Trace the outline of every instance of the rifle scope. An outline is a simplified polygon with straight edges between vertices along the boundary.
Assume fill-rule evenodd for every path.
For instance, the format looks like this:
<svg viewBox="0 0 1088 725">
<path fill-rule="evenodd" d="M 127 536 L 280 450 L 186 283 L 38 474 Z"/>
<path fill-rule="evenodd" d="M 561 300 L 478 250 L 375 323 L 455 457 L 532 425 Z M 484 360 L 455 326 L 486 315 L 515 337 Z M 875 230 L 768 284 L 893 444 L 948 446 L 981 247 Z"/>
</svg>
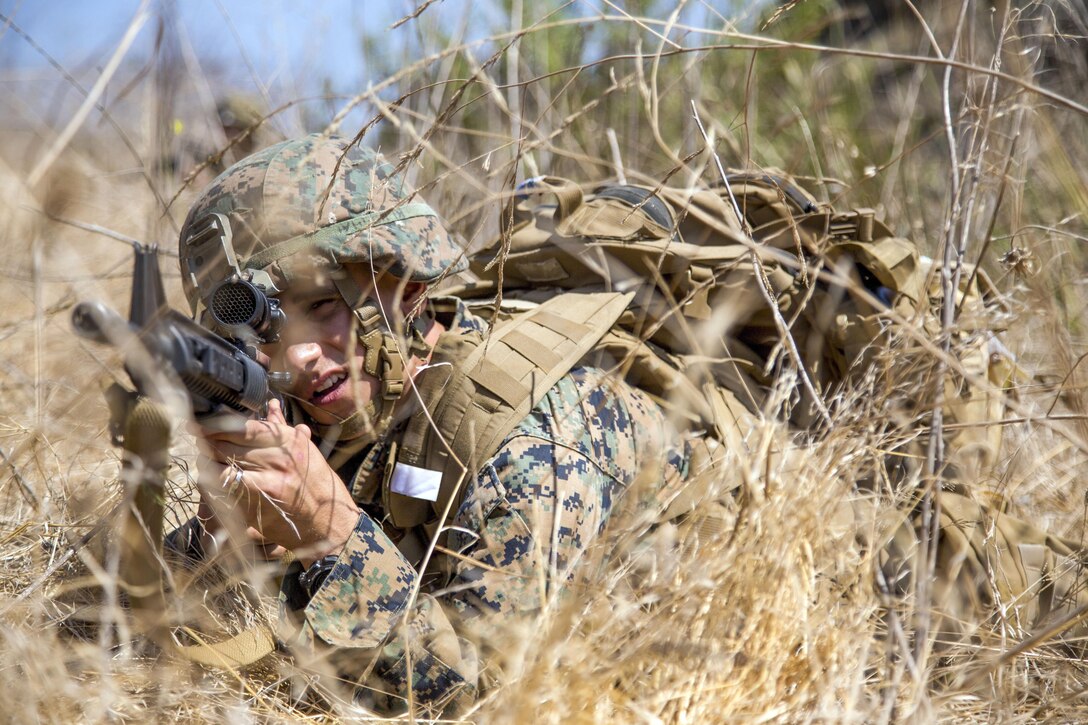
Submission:
<svg viewBox="0 0 1088 725">
<path fill-rule="evenodd" d="M 233 277 L 216 286 L 209 296 L 207 305 L 209 314 L 217 327 L 231 336 L 240 337 L 248 334 L 258 336 L 265 344 L 277 341 L 286 318 L 276 299 L 268 297 L 259 287 L 246 280 Z"/>
</svg>

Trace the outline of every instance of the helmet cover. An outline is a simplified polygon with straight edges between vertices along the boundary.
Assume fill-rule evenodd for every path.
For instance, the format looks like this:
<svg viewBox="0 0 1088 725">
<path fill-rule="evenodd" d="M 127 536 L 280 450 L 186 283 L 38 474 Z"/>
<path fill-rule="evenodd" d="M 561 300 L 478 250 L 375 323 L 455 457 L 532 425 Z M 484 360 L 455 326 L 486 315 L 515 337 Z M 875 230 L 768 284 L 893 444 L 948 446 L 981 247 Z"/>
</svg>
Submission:
<svg viewBox="0 0 1088 725">
<path fill-rule="evenodd" d="M 404 179 L 374 151 L 341 138 L 315 134 L 273 145 L 234 164 L 212 182 L 192 206 L 180 233 L 179 250 L 184 291 L 195 313 L 199 299 L 217 283 L 236 273 L 251 276 L 272 295 L 291 281 L 291 273 L 301 260 L 335 264 L 370 263 L 374 269 L 408 281 L 431 282 L 467 266 L 462 246 L 446 231 L 435 211 L 420 199 Z"/>
</svg>

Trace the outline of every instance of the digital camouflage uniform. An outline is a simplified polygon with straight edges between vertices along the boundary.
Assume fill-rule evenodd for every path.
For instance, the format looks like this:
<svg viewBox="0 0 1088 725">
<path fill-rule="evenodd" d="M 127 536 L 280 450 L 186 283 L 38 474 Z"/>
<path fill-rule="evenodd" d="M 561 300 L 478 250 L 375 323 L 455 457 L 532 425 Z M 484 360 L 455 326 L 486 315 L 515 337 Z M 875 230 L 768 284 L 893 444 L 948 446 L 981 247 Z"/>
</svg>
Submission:
<svg viewBox="0 0 1088 725">
<path fill-rule="evenodd" d="M 409 609 L 413 588 L 420 583 L 415 560 L 429 537 L 428 531 L 383 531 L 380 488 L 388 440 L 371 447 L 361 463 L 340 469 L 364 512 L 336 567 L 305 609 L 305 635 L 342 649 L 332 658 L 344 674 L 357 677 L 374 666 L 366 684 L 376 705 L 393 708 L 379 693 L 390 692 L 404 697 L 408 685 L 404 659 L 405 635 L 398 625 L 407 624 L 416 702 L 426 705 L 465 704 L 476 698 L 486 660 L 486 646 L 460 635 L 462 625 L 474 629 L 479 617 L 509 617 L 537 613 L 573 575 L 576 564 L 594 555 L 590 549 L 627 488 L 640 476 L 663 483 L 681 481 L 688 472 L 688 452 L 684 441 L 673 432 L 661 409 L 643 393 L 594 368 L 577 368 L 561 379 L 472 479 L 452 520 L 447 546 L 468 560 L 446 559 L 452 573 L 428 578 L 414 607 Z M 455 330 L 470 335 L 482 328 L 480 320 L 460 311 Z M 394 538 L 408 544 L 407 556 L 399 550 Z"/>
</svg>

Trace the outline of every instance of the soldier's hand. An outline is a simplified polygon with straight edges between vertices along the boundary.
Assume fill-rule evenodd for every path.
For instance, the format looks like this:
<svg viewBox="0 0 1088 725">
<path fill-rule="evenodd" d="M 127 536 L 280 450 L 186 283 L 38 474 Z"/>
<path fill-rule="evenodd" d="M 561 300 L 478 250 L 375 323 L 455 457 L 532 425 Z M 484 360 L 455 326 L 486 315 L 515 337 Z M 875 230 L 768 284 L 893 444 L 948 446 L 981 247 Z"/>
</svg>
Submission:
<svg viewBox="0 0 1088 725">
<path fill-rule="evenodd" d="M 284 417 L 278 401 L 272 400 L 266 421 L 247 420 L 243 428 L 236 431 L 202 430 L 200 438 L 204 454 L 212 461 L 213 471 L 228 505 L 232 505 L 244 522 L 266 541 L 294 552 L 304 565 L 341 549 L 351 535 L 360 514 L 345 485 L 327 463 L 311 440 L 311 430 L 305 425 L 290 426 Z"/>
</svg>

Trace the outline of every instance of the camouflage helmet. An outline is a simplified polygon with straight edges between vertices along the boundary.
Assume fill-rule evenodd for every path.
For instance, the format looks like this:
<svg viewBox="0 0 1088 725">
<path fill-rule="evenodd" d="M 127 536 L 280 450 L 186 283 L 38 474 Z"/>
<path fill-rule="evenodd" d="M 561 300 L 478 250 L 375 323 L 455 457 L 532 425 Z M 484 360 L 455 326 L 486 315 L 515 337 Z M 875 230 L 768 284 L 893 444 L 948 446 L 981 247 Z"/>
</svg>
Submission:
<svg viewBox="0 0 1088 725">
<path fill-rule="evenodd" d="M 429 282 L 466 267 L 462 248 L 443 227 L 436 212 L 418 197 L 405 179 L 372 150 L 339 138 L 315 134 L 273 145 L 234 164 L 213 181 L 192 206 L 180 233 L 179 253 L 184 291 L 194 312 L 210 288 L 236 274 L 247 277 L 273 295 L 291 281 L 292 271 L 300 259 L 319 260 L 329 264 L 370 263 L 376 269 L 410 281 Z"/>
</svg>

